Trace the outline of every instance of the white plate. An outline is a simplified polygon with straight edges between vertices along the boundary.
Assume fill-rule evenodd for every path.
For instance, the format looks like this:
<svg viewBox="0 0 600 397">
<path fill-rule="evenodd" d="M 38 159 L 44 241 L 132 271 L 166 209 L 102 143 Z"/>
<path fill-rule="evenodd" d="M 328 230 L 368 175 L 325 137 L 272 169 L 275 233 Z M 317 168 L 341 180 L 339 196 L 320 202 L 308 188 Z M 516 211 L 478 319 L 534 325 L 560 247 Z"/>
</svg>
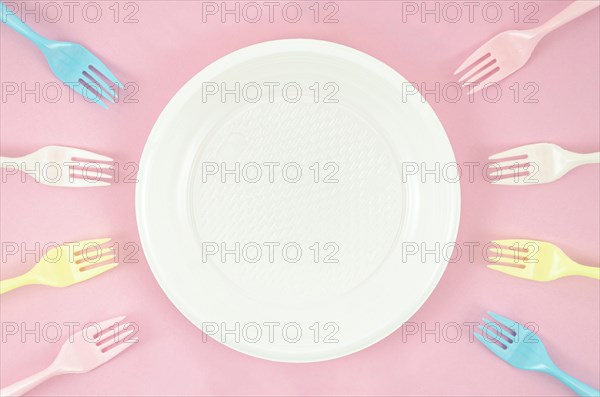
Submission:
<svg viewBox="0 0 600 397">
<path fill-rule="evenodd" d="M 383 63 L 359 51 L 329 42 L 297 39 L 266 42 L 236 51 L 211 64 L 189 81 L 168 104 L 152 130 L 142 157 L 136 194 L 137 219 L 144 251 L 156 279 L 177 308 L 205 333 L 235 349 L 251 355 L 277 361 L 306 362 L 337 358 L 370 346 L 396 330 L 416 312 L 433 290 L 447 266 L 443 256 L 410 254 L 415 247 L 433 249 L 438 242 L 442 248 L 454 242 L 459 224 L 460 185 L 426 174 L 426 181 L 403 172 L 407 164 L 441 168 L 456 161 L 441 122 L 420 95 L 402 95 L 408 84 L 404 78 Z M 239 162 L 239 171 L 228 175 L 223 168 L 233 169 Z M 216 90 L 231 90 L 224 96 L 211 94 Z M 223 248 L 233 252 L 222 257 Z"/>
</svg>

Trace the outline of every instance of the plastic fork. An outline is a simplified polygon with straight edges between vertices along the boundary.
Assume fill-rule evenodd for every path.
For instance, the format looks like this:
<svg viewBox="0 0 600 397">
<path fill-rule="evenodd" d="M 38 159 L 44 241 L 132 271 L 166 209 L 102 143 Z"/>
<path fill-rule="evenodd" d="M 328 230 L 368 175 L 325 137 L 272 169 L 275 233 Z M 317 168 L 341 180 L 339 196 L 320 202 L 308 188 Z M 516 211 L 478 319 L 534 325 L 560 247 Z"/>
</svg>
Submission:
<svg viewBox="0 0 600 397">
<path fill-rule="evenodd" d="M 108 180 L 113 178 L 108 172 L 113 168 L 113 164 L 105 164 L 97 162 L 113 163 L 113 159 L 96 153 L 80 149 L 60 146 L 47 146 L 31 154 L 16 158 L 0 157 L 0 167 L 9 170 L 23 172 L 33 177 L 37 182 L 51 186 L 72 187 L 91 187 L 106 186 L 110 185 Z"/>
<path fill-rule="evenodd" d="M 124 87 L 109 69 L 94 55 L 84 47 L 76 43 L 55 41 L 42 37 L 29 27 L 4 4 L 0 2 L 0 17 L 4 23 L 33 42 L 44 54 L 53 73 L 62 81 L 85 98 L 107 109 L 107 105 L 100 99 L 103 98 L 114 103 L 118 96 L 116 92 L 110 87 L 107 81 L 112 85 L 116 84 L 120 88 Z"/>
<path fill-rule="evenodd" d="M 110 241 L 110 238 L 89 240 L 66 244 L 50 249 L 30 271 L 20 276 L 0 281 L 0 295 L 26 285 L 45 285 L 55 287 L 64 287 L 85 281 L 116 267 L 119 264 L 114 262 L 115 257 L 113 247 L 103 248 L 102 245 Z"/>
<path fill-rule="evenodd" d="M 562 11 L 545 23 L 536 28 L 528 30 L 511 30 L 500 33 L 484 44 L 467 58 L 461 66 L 455 71 L 455 75 L 465 72 L 459 80 L 465 86 L 472 84 L 478 84 L 472 91 L 477 92 L 488 84 L 497 83 L 518 70 L 526 64 L 539 41 L 549 33 L 582 15 L 600 6 L 599 0 L 576 0 Z"/>
<path fill-rule="evenodd" d="M 492 241 L 493 247 L 489 250 L 494 251 L 493 257 L 491 252 L 487 253 L 488 261 L 504 264 L 488 265 L 488 268 L 513 276 L 538 281 L 550 281 L 569 276 L 581 276 L 600 280 L 600 268 L 581 265 L 572 260 L 558 247 L 548 242 L 530 240 L 514 239 L 512 240 L 500 240 Z"/>
<path fill-rule="evenodd" d="M 72 335 L 70 339 L 65 342 L 54 361 L 45 369 L 16 383 L 6 387 L 0 390 L 0 396 L 5 397 L 21 396 L 45 381 L 59 375 L 75 373 L 86 373 L 104 364 L 138 342 L 138 338 L 129 338 L 136 329 L 132 323 L 119 324 L 126 316 L 120 316 L 100 323 L 91 325 Z M 92 336 L 90 329 L 98 332 Z"/>
<path fill-rule="evenodd" d="M 475 337 L 490 350 L 499 357 L 516 368 L 547 373 L 559 380 L 574 391 L 580 396 L 599 396 L 599 391 L 567 374 L 557 367 L 549 356 L 540 338 L 532 331 L 518 323 L 492 312 L 487 312 L 497 323 L 484 318 L 485 326 L 479 325 L 482 334 L 475 333 Z"/>
<path fill-rule="evenodd" d="M 506 185 L 521 185 L 549 183 L 557 180 L 576 167 L 587 164 L 600 164 L 600 152 L 584 154 L 576 153 L 566 150 L 557 145 L 548 143 L 539 143 L 519 147 L 492 155 L 488 158 L 495 161 L 495 166 L 489 174 L 490 181 L 495 184 Z"/>
</svg>

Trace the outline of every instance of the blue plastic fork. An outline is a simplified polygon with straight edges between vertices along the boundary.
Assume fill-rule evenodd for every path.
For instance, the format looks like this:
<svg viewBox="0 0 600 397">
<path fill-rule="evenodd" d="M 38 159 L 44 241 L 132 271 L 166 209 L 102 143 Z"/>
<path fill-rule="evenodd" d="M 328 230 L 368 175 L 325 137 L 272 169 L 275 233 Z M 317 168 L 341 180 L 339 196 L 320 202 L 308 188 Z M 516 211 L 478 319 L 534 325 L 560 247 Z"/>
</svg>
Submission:
<svg viewBox="0 0 600 397">
<path fill-rule="evenodd" d="M 479 328 L 483 335 L 475 334 L 478 340 L 499 357 L 516 368 L 543 372 L 553 376 L 569 387 L 580 396 L 600 396 L 600 391 L 572 377 L 561 370 L 555 365 L 549 356 L 542 342 L 536 334 L 520 324 L 492 312 L 487 313 L 501 325 L 499 325 L 484 318 L 485 326 L 480 325 Z"/>
<path fill-rule="evenodd" d="M 87 49 L 76 43 L 54 41 L 40 36 L 29 27 L 4 4 L 0 1 L 0 17 L 3 22 L 30 40 L 39 47 L 45 56 L 52 71 L 58 78 L 77 92 L 89 100 L 107 108 L 106 104 L 99 97 L 103 97 L 114 104 L 117 95 L 103 79 L 101 75 L 108 79 L 111 83 L 123 87 L 117 79 L 103 63 Z"/>
</svg>

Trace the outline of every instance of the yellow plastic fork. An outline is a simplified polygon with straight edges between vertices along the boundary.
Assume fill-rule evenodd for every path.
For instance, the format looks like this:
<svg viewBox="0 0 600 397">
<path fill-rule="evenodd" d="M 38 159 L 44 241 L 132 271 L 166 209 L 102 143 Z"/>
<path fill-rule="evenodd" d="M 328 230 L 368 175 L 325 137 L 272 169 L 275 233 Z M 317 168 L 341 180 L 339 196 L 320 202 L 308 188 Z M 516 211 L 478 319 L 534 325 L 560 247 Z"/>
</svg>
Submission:
<svg viewBox="0 0 600 397">
<path fill-rule="evenodd" d="M 0 281 L 0 295 L 26 285 L 44 285 L 56 287 L 64 287 L 88 280 L 105 272 L 117 266 L 114 262 L 115 257 L 113 247 L 104 248 L 100 246 L 109 242 L 111 238 L 97 239 L 65 244 L 49 250 L 31 270 L 20 276 Z"/>
<path fill-rule="evenodd" d="M 488 265 L 488 268 L 502 272 L 512 276 L 538 281 L 550 281 L 569 276 L 582 276 L 600 280 L 600 268 L 581 265 L 572 260 L 559 248 L 551 243 L 532 240 L 515 239 L 513 240 L 500 240 L 492 241 L 493 245 L 487 255 L 489 261 L 499 263 L 492 265 Z"/>
</svg>

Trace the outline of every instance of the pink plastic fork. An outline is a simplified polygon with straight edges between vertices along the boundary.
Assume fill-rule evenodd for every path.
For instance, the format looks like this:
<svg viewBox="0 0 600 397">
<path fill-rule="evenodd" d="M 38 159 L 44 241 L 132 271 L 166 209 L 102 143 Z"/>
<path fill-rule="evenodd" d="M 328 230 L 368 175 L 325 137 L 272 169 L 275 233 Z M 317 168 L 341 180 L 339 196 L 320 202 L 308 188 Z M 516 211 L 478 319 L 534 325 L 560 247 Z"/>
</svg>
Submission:
<svg viewBox="0 0 600 397">
<path fill-rule="evenodd" d="M 5 397 L 21 396 L 43 382 L 55 376 L 72 373 L 83 373 L 88 372 L 107 362 L 137 342 L 137 338 L 125 339 L 135 331 L 131 323 L 127 323 L 117 326 L 117 324 L 126 317 L 120 316 L 85 328 L 72 336 L 72 341 L 67 340 L 63 345 L 59 353 L 53 363 L 45 369 L 14 384 L 0 390 L 0 396 Z"/>
<path fill-rule="evenodd" d="M 456 70 L 455 75 L 465 72 L 459 81 L 463 86 L 477 84 L 472 92 L 477 92 L 488 84 L 497 83 L 518 70 L 526 64 L 539 41 L 545 36 L 563 25 L 596 8 L 600 5 L 600 0 L 576 0 L 566 8 L 541 26 L 528 30 L 511 30 L 500 33 L 484 44 L 478 49 Z"/>
</svg>

